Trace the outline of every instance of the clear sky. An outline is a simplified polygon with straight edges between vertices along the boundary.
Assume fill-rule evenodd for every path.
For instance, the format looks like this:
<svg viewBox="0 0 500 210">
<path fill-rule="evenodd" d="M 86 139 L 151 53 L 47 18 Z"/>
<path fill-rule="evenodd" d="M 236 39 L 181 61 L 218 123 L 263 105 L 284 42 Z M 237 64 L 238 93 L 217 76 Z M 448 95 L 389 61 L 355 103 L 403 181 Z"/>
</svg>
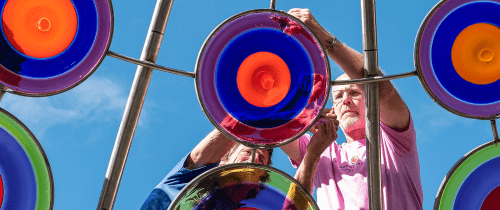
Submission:
<svg viewBox="0 0 500 210">
<path fill-rule="evenodd" d="M 55 96 L 39 98 L 30 98 L 7 94 L 1 102 L 0 106 L 13 114 L 26 124 L 38 139 L 46 152 L 53 173 L 55 189 L 54 209 L 96 209 L 109 160 L 137 66 L 108 56 L 91 77 L 75 88 Z M 154 71 L 135 134 L 115 204 L 114 209 L 139 209 L 151 191 L 176 164 L 207 134 L 214 128 L 202 111 L 195 92 L 194 79 L 158 71 Z M 393 81 L 411 111 L 417 134 L 417 141 L 424 195 L 424 209 L 431 209 L 439 187 L 446 174 L 457 160 L 471 150 L 493 139 L 490 122 L 461 117 L 444 110 L 426 94 L 417 77 L 411 77 Z M 178 0 L 174 3 L 157 61 L 160 65 L 193 72 L 198 53 L 205 39 L 216 26 L 233 15 L 248 10 L 269 7 L 269 0 L 196 0 L 184 1 Z M 388 74 L 404 73 L 415 70 L 413 56 L 415 37 L 422 21 L 438 0 L 403 1 L 377 1 L 377 10 L 379 65 Z M 359 1 L 329 0 L 300 1 L 296 0 L 277 0 L 276 9 L 287 11 L 294 7 L 309 8 L 318 21 L 341 41 L 358 51 L 362 51 L 361 12 Z M 139 59 L 156 1 L 115 0 L 113 4 L 115 21 L 113 39 L 109 50 Z M 274 157 L 273 166 L 293 176 L 295 172 L 284 153 L 277 148 Z M 343 71 L 331 60 L 332 77 L 336 79 Z M 341 133 L 337 143 L 345 142 L 345 137 Z"/>
</svg>

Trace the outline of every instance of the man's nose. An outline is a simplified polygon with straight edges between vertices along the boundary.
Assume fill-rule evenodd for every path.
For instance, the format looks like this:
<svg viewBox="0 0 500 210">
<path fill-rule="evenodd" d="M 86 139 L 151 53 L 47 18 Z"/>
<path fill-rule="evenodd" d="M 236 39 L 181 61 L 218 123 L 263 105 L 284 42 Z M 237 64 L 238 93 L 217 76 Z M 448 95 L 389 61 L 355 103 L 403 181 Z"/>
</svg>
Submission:
<svg viewBox="0 0 500 210">
<path fill-rule="evenodd" d="M 349 96 L 349 94 L 344 94 L 343 99 L 343 104 L 348 105 L 352 103 L 352 97 Z"/>
</svg>

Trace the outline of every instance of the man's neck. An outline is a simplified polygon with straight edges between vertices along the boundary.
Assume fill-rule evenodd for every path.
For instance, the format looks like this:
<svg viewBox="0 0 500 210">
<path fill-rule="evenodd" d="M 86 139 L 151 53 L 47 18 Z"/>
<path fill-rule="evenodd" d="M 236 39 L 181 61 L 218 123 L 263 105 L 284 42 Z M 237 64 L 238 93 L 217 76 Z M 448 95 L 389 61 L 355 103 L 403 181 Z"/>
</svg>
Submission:
<svg viewBox="0 0 500 210">
<path fill-rule="evenodd" d="M 357 140 L 367 139 L 366 138 L 365 129 L 363 128 L 357 128 L 359 129 L 354 129 L 347 132 L 344 132 L 346 139 L 346 140 L 348 144 L 353 142 Z"/>
</svg>

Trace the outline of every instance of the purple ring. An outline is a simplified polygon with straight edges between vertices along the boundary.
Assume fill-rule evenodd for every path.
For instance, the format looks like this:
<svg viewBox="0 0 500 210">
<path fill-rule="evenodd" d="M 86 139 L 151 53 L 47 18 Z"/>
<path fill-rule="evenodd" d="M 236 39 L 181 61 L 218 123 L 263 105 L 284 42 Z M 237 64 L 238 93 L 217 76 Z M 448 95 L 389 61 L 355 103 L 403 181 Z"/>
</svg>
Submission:
<svg viewBox="0 0 500 210">
<path fill-rule="evenodd" d="M 468 3 L 477 2 L 476 0 L 451 0 L 447 1 L 441 1 L 429 12 L 420 27 L 415 46 L 415 64 L 421 83 L 432 98 L 436 100 L 441 106 L 455 114 L 466 117 L 480 119 L 489 119 L 496 116 L 500 113 L 500 102 L 498 102 L 487 104 L 474 104 L 465 102 L 452 96 L 438 81 L 431 63 L 431 48 L 435 33 L 444 19 L 452 12 L 456 9 Z M 490 1 L 500 3 L 500 0 L 492 0 Z"/>
</svg>

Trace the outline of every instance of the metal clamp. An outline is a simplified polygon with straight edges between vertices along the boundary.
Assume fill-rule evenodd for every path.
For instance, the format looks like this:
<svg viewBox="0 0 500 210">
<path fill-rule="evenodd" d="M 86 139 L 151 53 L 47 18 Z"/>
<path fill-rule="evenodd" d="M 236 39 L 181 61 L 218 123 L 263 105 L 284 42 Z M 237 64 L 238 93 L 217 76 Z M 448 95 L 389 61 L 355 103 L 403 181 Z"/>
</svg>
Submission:
<svg viewBox="0 0 500 210">
<path fill-rule="evenodd" d="M 500 139 L 498 134 L 498 130 L 496 125 L 496 121 L 497 120 L 494 119 L 490 120 L 492 128 L 494 140 L 493 140 L 495 143 L 496 146 L 499 142 L 500 144 Z"/>
</svg>

